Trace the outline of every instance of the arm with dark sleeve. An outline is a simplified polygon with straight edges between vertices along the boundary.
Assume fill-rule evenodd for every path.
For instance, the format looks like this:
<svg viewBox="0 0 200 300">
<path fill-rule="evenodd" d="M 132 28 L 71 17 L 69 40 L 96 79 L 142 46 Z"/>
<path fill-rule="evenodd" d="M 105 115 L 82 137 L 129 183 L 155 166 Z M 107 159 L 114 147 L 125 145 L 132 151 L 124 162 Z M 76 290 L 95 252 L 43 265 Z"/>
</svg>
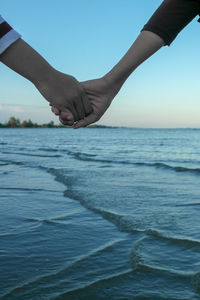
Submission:
<svg viewBox="0 0 200 300">
<path fill-rule="evenodd" d="M 200 0 L 164 0 L 162 3 L 152 16 L 144 27 L 143 27 L 142 31 L 150 31 L 160 36 L 164 41 L 166 46 L 171 44 L 171 43 L 176 37 L 181 30 L 197 16 L 200 12 Z"/>
<path fill-rule="evenodd" d="M 170 45 L 177 35 L 194 17 L 200 13 L 200 0 L 164 0 L 144 27 L 138 37 L 130 48 L 118 63 L 106 74 L 101 78 L 94 80 L 92 80 L 82 83 L 85 90 L 93 106 L 93 113 L 84 119 L 75 124 L 75 128 L 83 127 L 97 121 L 105 112 L 115 97 L 130 74 L 141 64 L 165 45 Z"/>
</svg>

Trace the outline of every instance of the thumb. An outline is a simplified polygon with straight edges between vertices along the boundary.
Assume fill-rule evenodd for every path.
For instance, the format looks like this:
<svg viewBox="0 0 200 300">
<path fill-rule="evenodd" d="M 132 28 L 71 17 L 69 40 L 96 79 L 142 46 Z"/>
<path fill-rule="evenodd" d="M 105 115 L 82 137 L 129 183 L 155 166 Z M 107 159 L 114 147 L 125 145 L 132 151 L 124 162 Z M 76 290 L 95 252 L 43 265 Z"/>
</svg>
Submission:
<svg viewBox="0 0 200 300">
<path fill-rule="evenodd" d="M 52 112 L 56 115 L 59 115 L 60 112 L 59 111 L 57 108 L 51 105 L 50 104 Z"/>
<path fill-rule="evenodd" d="M 97 121 L 98 120 L 97 116 L 93 113 L 90 114 L 90 115 L 79 121 L 74 125 L 74 129 L 79 129 L 77 128 L 85 127 Z"/>
<path fill-rule="evenodd" d="M 65 125 L 72 126 L 74 123 L 74 119 L 72 114 L 69 110 L 65 110 L 65 111 L 60 113 L 60 120 L 63 125 Z"/>
</svg>

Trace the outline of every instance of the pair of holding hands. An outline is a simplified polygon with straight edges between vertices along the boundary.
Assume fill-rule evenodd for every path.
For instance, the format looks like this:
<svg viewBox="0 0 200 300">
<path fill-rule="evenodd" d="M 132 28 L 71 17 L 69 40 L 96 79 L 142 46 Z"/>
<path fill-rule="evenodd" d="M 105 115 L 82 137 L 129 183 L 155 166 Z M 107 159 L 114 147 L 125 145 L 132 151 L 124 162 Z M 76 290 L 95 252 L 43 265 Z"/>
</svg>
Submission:
<svg viewBox="0 0 200 300">
<path fill-rule="evenodd" d="M 76 129 L 86 126 L 99 120 L 106 111 L 128 77 L 136 68 L 164 45 L 164 41 L 157 35 L 148 31 L 142 31 L 133 44 L 123 57 L 110 71 L 101 78 L 82 82 L 78 82 L 74 77 L 63 73 L 55 69 L 37 52 L 33 48 L 20 38 L 3 52 L 0 56 L 0 61 L 32 83 L 50 104 L 54 113 L 59 116 L 61 122 L 65 125 L 72 126 Z"/>
<path fill-rule="evenodd" d="M 74 77 L 58 72 L 57 71 L 53 85 L 48 84 L 40 89 L 41 94 L 49 101 L 52 111 L 55 115 L 59 116 L 60 121 L 63 125 L 72 126 L 76 129 L 87 126 L 99 120 L 105 112 L 110 105 L 113 98 L 114 98 L 115 94 L 112 86 L 108 79 L 104 77 L 98 79 L 82 82 L 78 82 Z"/>
<path fill-rule="evenodd" d="M 132 72 L 142 63 L 161 48 L 164 44 L 164 40 L 152 32 L 146 31 L 142 31 L 133 44 L 119 62 L 106 74 L 102 78 L 82 82 L 80 83 L 73 77 L 60 72 L 48 67 L 44 67 L 44 74 L 51 74 L 48 80 L 42 80 L 42 85 L 36 86 L 52 107 L 52 111 L 59 116 L 62 124 L 72 126 L 76 129 L 86 126 L 99 120 L 110 105 L 112 101 L 119 91 L 124 83 Z M 46 79 L 46 75 L 42 77 Z"/>
</svg>

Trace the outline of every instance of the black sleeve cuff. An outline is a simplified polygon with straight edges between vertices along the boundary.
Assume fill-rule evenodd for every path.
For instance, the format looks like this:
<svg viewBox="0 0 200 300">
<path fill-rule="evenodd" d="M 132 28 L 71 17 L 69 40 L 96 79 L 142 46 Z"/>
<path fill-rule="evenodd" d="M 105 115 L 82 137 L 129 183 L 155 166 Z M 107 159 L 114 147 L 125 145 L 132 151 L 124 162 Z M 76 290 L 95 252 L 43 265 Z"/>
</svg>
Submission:
<svg viewBox="0 0 200 300">
<path fill-rule="evenodd" d="M 164 0 L 161 4 L 141 31 L 150 31 L 158 35 L 164 40 L 165 44 L 169 46 L 176 37 L 181 30 L 197 16 L 200 12 L 200 0 Z"/>
</svg>

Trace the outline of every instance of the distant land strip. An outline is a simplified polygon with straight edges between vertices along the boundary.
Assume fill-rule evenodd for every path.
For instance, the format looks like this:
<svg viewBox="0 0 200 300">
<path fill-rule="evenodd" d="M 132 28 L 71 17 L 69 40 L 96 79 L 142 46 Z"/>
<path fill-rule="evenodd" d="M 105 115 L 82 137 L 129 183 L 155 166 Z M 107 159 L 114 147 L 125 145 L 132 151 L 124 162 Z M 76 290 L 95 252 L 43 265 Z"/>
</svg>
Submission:
<svg viewBox="0 0 200 300">
<path fill-rule="evenodd" d="M 10 117 L 10 118 L 7 122 L 3 123 L 0 123 L 0 128 L 70 128 L 72 127 L 62 125 L 61 123 L 59 124 L 55 124 L 54 121 L 50 121 L 49 123 L 40 124 L 32 122 L 30 119 L 22 121 L 20 121 L 20 119 L 14 117 Z M 89 128 L 116 128 L 116 127 L 101 125 L 90 125 Z"/>
</svg>

